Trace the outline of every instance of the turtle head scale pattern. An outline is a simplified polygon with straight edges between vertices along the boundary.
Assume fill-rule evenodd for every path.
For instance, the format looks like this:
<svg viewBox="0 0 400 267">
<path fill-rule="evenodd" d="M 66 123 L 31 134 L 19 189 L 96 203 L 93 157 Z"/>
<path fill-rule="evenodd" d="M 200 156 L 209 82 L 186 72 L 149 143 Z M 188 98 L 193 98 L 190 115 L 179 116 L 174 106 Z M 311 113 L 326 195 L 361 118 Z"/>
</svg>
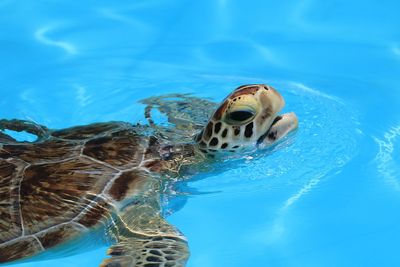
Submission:
<svg viewBox="0 0 400 267">
<path fill-rule="evenodd" d="M 273 144 L 297 128 L 298 122 L 296 115 L 293 113 L 278 115 L 286 103 L 280 93 L 272 87 L 264 84 L 254 84 L 237 87 L 231 94 L 229 94 L 215 111 L 202 131 L 195 138 L 201 152 L 212 156 L 221 152 L 228 152 L 233 153 L 240 150 Z"/>
</svg>

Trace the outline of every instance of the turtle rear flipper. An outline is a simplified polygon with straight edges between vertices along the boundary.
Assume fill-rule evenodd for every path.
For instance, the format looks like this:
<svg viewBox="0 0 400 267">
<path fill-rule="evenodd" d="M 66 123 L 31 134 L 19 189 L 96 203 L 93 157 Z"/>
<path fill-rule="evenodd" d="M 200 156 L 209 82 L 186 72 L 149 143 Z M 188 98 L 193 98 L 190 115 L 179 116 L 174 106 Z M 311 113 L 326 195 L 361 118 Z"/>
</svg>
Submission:
<svg viewBox="0 0 400 267">
<path fill-rule="evenodd" d="M 189 255 L 189 251 L 186 239 L 176 228 L 165 221 L 152 205 L 145 204 L 143 205 L 133 205 L 121 212 L 120 217 L 124 227 L 119 235 L 119 242 L 111 247 L 107 252 L 112 257 L 104 260 L 100 267 L 184 267 Z"/>
<path fill-rule="evenodd" d="M 8 135 L 4 133 L 0 132 L 0 143 L 5 143 L 14 142 L 18 142 L 15 139 Z"/>
<path fill-rule="evenodd" d="M 1 119 L 0 122 L 0 138 L 0 142 L 16 142 L 16 140 L 8 135 L 4 133 L 1 132 L 3 130 L 10 130 L 20 132 L 24 131 L 33 135 L 37 136 L 37 141 L 47 138 L 50 134 L 48 129 L 44 126 L 43 126 L 31 121 L 15 119 L 9 120 L 5 119 Z"/>
</svg>

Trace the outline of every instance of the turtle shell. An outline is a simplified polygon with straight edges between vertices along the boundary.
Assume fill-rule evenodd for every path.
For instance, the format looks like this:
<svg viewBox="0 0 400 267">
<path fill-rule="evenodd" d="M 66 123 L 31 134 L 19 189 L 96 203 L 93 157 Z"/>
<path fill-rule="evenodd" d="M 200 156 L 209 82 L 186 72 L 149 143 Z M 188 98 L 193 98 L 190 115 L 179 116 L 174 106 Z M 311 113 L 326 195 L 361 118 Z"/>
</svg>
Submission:
<svg viewBox="0 0 400 267">
<path fill-rule="evenodd" d="M 89 229 L 108 221 L 113 214 L 114 204 L 141 191 L 148 171 L 142 163 L 152 161 L 153 167 L 157 159 L 157 141 L 141 134 L 130 123 L 114 123 L 104 123 L 81 126 L 50 132 L 50 136 L 34 143 L 18 142 L 5 135 L 0 136 L 0 263 L 32 255 L 78 236 Z"/>
</svg>

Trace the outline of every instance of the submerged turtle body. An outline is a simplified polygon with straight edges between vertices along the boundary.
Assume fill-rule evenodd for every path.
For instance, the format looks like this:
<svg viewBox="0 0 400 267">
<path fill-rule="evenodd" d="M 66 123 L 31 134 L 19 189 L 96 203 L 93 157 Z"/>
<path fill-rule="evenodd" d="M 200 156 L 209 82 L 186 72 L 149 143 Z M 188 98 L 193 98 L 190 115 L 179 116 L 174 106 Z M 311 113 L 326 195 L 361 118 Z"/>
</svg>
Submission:
<svg viewBox="0 0 400 267">
<path fill-rule="evenodd" d="M 189 255 L 186 239 L 177 229 L 165 221 L 161 215 L 160 194 L 164 182 L 172 175 L 178 176 L 181 166 L 201 162 L 205 159 L 228 153 L 244 153 L 242 148 L 261 147 L 273 144 L 297 128 L 297 118 L 294 113 L 278 115 L 284 104 L 283 98 L 274 88 L 263 85 L 250 85 L 240 87 L 227 97 L 213 114 L 206 107 L 217 107 L 215 103 L 184 95 L 172 95 L 156 98 L 150 98 L 142 102 L 146 104 L 145 115 L 149 122 L 149 127 L 120 122 L 100 123 L 59 130 L 50 130 L 43 126 L 22 120 L 0 120 L 0 263 L 28 257 L 67 241 L 75 239 L 92 229 L 104 229 L 106 239 L 111 236 L 113 244 L 107 252 L 112 257 L 103 261 L 102 266 L 113 267 L 183 267 Z M 32 133 L 39 137 L 35 142 L 19 142 L 5 133 L 5 129 Z M 149 114 L 154 107 L 168 116 L 168 120 L 174 127 L 156 125 Z"/>
<path fill-rule="evenodd" d="M 49 132 L 48 136 L 35 143 L 19 143 L 11 139 L 1 141 L 0 154 L 0 221 L 0 262 L 10 261 L 32 255 L 78 236 L 91 228 L 109 223 L 116 212 L 117 206 L 125 200 L 140 195 L 149 186 L 147 176 L 150 171 L 161 171 L 162 150 L 156 137 L 139 134 L 133 125 L 125 123 L 102 123 Z"/>
</svg>

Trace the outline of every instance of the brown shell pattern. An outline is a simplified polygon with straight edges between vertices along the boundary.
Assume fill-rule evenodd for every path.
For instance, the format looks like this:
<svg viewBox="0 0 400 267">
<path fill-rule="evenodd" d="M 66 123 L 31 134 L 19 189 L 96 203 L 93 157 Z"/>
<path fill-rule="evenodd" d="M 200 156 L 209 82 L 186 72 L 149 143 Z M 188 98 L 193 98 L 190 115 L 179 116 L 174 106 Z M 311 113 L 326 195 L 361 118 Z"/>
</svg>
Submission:
<svg viewBox="0 0 400 267">
<path fill-rule="evenodd" d="M 145 178 L 145 170 L 139 165 L 144 161 L 157 161 L 157 149 L 148 148 L 149 138 L 136 133 L 133 126 L 122 123 L 104 123 L 71 128 L 52 132 L 52 137 L 37 143 L 18 143 L 4 135 L 0 137 L 0 263 L 31 255 L 73 238 L 90 228 L 108 220 L 113 211 L 113 203 L 120 201 L 138 190 Z M 156 145 L 153 139 L 152 144 Z"/>
</svg>

